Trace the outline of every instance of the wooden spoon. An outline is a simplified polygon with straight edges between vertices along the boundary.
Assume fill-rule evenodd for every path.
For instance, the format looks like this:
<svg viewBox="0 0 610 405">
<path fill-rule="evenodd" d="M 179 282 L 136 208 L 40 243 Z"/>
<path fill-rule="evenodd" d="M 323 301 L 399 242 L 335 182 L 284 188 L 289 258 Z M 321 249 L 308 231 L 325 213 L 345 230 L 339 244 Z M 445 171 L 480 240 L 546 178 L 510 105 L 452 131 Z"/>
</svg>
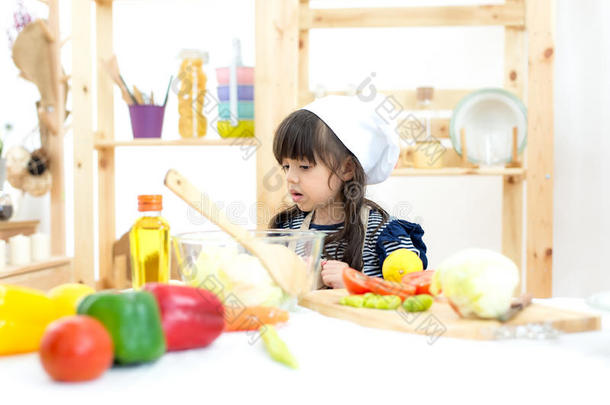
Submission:
<svg viewBox="0 0 610 405">
<path fill-rule="evenodd" d="M 206 193 L 199 190 L 177 171 L 170 168 L 166 175 L 164 184 L 191 207 L 226 232 L 249 251 L 253 256 L 257 257 L 277 285 L 290 295 L 300 297 L 311 290 L 312 280 L 312 275 L 308 274 L 305 262 L 295 253 L 285 246 L 278 244 L 267 244 L 256 238 L 246 229 L 231 222 L 209 197 Z"/>
</svg>

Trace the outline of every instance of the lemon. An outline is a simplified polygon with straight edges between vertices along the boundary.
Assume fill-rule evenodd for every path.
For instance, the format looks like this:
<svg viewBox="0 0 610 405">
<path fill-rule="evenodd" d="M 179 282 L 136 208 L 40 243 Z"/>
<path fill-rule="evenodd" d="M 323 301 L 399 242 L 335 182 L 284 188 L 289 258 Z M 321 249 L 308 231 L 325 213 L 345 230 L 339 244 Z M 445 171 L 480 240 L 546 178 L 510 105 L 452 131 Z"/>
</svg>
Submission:
<svg viewBox="0 0 610 405">
<path fill-rule="evenodd" d="M 406 274 L 423 270 L 423 264 L 418 255 L 414 252 L 404 248 L 401 248 L 389 254 L 384 261 L 382 268 L 383 278 L 390 281 L 401 282 L 402 279 Z"/>
<path fill-rule="evenodd" d="M 76 314 L 78 304 L 83 297 L 95 293 L 94 289 L 87 285 L 75 283 L 68 283 L 57 286 L 48 292 L 48 296 L 54 303 L 58 316 L 67 316 Z"/>
</svg>

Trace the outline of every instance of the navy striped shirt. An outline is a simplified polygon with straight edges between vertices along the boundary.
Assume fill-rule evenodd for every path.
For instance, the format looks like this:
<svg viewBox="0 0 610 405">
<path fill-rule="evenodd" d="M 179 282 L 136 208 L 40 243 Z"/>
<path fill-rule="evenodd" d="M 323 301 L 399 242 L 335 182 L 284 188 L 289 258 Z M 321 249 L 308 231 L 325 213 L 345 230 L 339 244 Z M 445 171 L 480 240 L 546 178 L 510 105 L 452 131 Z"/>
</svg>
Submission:
<svg viewBox="0 0 610 405">
<path fill-rule="evenodd" d="M 420 226 L 391 216 L 385 223 L 380 212 L 370 209 L 363 250 L 363 273 L 369 276 L 382 277 L 381 265 L 389 253 L 401 248 L 405 248 L 418 254 L 424 263 L 424 268 L 427 267 L 426 248 L 421 239 L 423 232 Z M 324 244 L 328 258 L 323 255 L 322 259 L 333 260 L 341 260 L 345 262 L 350 262 L 347 258 L 343 260 L 344 244 L 336 241 Z M 300 213 L 284 223 L 278 224 L 280 229 L 300 229 L 307 214 L 303 212 Z M 318 225 L 311 223 L 309 229 L 322 231 L 329 235 L 343 228 L 343 224 L 327 225 Z M 416 231 L 416 242 L 415 245 L 411 237 L 412 230 Z"/>
</svg>

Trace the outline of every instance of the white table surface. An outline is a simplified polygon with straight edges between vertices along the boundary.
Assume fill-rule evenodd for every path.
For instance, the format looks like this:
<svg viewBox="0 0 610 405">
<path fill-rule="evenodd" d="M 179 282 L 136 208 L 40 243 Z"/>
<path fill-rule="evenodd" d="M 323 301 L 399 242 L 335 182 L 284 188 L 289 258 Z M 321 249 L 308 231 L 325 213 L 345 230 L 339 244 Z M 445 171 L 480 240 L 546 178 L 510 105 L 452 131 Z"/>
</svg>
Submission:
<svg viewBox="0 0 610 405">
<path fill-rule="evenodd" d="M 301 365 L 296 371 L 270 360 L 260 341 L 250 344 L 251 335 L 244 332 L 222 334 L 209 348 L 166 354 L 155 363 L 130 367 L 114 367 L 96 381 L 76 384 L 54 383 L 43 371 L 36 354 L 0 357 L 0 403 L 77 403 L 82 404 L 114 402 L 118 404 L 155 403 L 231 404 L 246 401 L 250 403 L 380 403 L 391 400 L 393 404 L 452 403 L 566 403 L 570 402 L 610 404 L 610 313 L 592 310 L 581 299 L 553 299 L 539 302 L 569 309 L 594 312 L 603 315 L 601 331 L 563 335 L 551 340 L 473 341 L 442 337 L 430 345 L 426 336 L 367 328 L 345 321 L 326 317 L 304 308 L 292 313 L 290 321 L 278 330 Z"/>
</svg>

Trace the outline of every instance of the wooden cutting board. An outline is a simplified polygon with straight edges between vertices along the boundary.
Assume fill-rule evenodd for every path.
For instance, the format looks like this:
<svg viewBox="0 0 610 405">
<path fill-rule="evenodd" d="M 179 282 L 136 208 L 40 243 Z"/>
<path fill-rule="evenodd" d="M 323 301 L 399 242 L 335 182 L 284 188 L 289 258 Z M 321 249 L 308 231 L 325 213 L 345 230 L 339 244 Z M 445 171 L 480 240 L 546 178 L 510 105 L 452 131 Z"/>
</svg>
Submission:
<svg viewBox="0 0 610 405">
<path fill-rule="evenodd" d="M 344 306 L 339 304 L 339 299 L 348 293 L 343 289 L 314 291 L 306 295 L 299 301 L 300 305 L 316 311 L 324 315 L 354 322 L 363 326 L 401 331 L 426 335 L 432 340 L 442 336 L 483 340 L 496 339 L 500 333 L 510 332 L 513 327 L 537 324 L 549 324 L 556 330 L 569 333 L 599 330 L 601 326 L 601 319 L 598 315 L 568 311 L 545 306 L 538 304 L 532 304 L 519 313 L 512 319 L 504 324 L 495 320 L 461 319 L 446 302 L 435 302 L 428 311 L 419 313 L 409 313 L 403 310 L 382 310 Z"/>
</svg>

